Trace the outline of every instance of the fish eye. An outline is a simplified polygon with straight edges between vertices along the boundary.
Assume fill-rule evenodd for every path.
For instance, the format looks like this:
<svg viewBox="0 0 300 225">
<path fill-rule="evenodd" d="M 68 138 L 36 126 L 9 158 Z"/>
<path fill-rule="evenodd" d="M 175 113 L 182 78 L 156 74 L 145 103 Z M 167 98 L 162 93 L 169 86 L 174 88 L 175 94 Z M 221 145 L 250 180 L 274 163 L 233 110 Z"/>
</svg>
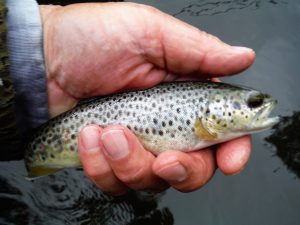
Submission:
<svg viewBox="0 0 300 225">
<path fill-rule="evenodd" d="M 247 99 L 247 103 L 248 107 L 253 108 L 257 108 L 261 106 L 262 106 L 262 105 L 264 101 L 264 95 L 262 94 L 258 94 L 260 95 L 256 95 L 250 96 L 248 100 Z"/>
</svg>

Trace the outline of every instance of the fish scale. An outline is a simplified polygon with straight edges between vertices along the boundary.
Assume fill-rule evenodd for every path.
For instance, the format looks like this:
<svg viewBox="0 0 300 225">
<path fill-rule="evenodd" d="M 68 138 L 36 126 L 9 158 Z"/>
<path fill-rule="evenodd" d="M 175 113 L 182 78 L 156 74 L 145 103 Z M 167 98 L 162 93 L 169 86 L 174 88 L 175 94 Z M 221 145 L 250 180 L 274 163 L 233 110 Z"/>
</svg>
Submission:
<svg viewBox="0 0 300 225">
<path fill-rule="evenodd" d="M 162 84 L 150 89 L 118 94 L 101 98 L 81 104 L 72 110 L 54 118 L 40 128 L 30 141 L 25 153 L 25 160 L 30 176 L 44 175 L 65 167 L 72 167 L 81 166 L 77 150 L 77 137 L 82 128 L 90 124 L 96 124 L 103 127 L 116 124 L 126 126 L 136 135 L 145 148 L 156 155 L 167 150 L 190 151 L 199 149 L 249 133 L 253 130 L 244 128 L 242 132 L 238 129 L 251 121 L 264 106 L 267 110 L 264 117 L 257 121 L 257 127 L 264 122 L 276 101 L 271 97 L 252 89 L 223 83 L 201 82 L 176 82 Z M 247 105 L 250 98 L 257 102 L 263 100 L 261 105 L 254 107 Z M 267 109 L 266 105 L 271 103 L 272 107 Z"/>
</svg>

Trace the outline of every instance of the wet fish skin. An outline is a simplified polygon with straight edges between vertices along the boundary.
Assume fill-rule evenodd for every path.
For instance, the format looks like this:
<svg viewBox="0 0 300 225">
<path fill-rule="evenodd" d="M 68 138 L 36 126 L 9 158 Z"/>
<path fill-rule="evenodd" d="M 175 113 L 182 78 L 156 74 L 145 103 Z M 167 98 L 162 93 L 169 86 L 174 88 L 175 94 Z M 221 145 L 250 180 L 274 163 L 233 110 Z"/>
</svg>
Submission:
<svg viewBox="0 0 300 225">
<path fill-rule="evenodd" d="M 80 130 L 88 124 L 97 124 L 104 127 L 115 124 L 126 126 L 137 136 L 146 149 L 155 154 L 168 150 L 191 151 L 196 150 L 241 136 L 270 128 L 278 122 L 278 118 L 267 118 L 276 104 L 276 100 L 270 96 L 249 88 L 232 85 L 224 83 L 198 82 L 193 82 L 181 82 L 161 84 L 151 89 L 118 94 L 100 98 L 94 101 L 83 104 L 51 120 L 40 128 L 38 132 L 32 137 L 25 152 L 25 162 L 30 176 L 45 175 L 66 167 L 76 167 L 81 165 L 77 150 L 77 138 Z"/>
</svg>

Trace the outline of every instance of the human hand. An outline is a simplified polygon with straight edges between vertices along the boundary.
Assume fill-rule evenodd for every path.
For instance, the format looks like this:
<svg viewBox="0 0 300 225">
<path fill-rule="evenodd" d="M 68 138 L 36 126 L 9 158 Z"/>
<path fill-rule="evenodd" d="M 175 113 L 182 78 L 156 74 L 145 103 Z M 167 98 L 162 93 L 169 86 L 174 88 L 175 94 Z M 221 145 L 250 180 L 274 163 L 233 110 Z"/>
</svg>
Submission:
<svg viewBox="0 0 300 225">
<path fill-rule="evenodd" d="M 105 95 L 127 90 L 149 88 L 161 82 L 187 78 L 198 79 L 229 75 L 240 72 L 250 66 L 254 60 L 255 54 L 251 49 L 229 46 L 216 38 L 157 10 L 151 7 L 129 3 L 106 3 L 104 4 L 76 4 L 65 7 L 41 7 L 44 30 L 44 48 L 48 82 L 49 107 L 52 117 L 73 107 L 82 98 L 100 95 Z M 156 157 L 144 149 L 135 136 L 126 128 L 118 126 L 111 126 L 103 129 L 97 126 L 88 126 L 81 131 L 79 138 L 79 152 L 85 172 L 102 190 L 115 194 L 123 193 L 129 188 L 140 190 L 148 189 L 159 191 L 163 190 L 170 185 L 181 191 L 191 191 L 203 186 L 212 176 L 217 166 L 226 174 L 233 174 L 239 172 L 244 166 L 250 156 L 250 137 L 244 137 L 219 145 L 215 151 L 209 149 L 188 153 L 170 151 L 163 153 Z"/>
</svg>

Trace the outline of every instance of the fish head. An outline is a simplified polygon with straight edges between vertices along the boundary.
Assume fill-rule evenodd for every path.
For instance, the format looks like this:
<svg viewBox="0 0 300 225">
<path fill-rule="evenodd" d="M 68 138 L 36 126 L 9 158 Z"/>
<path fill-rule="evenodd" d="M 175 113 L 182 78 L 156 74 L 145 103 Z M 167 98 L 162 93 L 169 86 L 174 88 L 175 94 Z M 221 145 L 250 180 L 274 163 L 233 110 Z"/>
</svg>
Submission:
<svg viewBox="0 0 300 225">
<path fill-rule="evenodd" d="M 244 135 L 253 133 L 268 129 L 272 127 L 279 122 L 279 117 L 268 117 L 278 102 L 271 96 L 252 89 L 244 88 L 239 88 L 235 90 L 227 90 L 219 92 L 210 98 L 204 116 L 199 117 L 195 124 L 196 133 L 203 139 L 210 141 L 227 140 Z"/>
<path fill-rule="evenodd" d="M 233 131 L 244 131 L 250 133 L 256 132 L 268 129 L 272 127 L 279 122 L 279 117 L 269 117 L 274 108 L 277 104 L 277 100 L 271 96 L 260 92 L 255 90 L 243 90 L 240 95 L 235 97 L 233 101 L 229 103 L 231 109 L 233 113 L 233 121 L 235 121 L 231 127 Z"/>
</svg>

